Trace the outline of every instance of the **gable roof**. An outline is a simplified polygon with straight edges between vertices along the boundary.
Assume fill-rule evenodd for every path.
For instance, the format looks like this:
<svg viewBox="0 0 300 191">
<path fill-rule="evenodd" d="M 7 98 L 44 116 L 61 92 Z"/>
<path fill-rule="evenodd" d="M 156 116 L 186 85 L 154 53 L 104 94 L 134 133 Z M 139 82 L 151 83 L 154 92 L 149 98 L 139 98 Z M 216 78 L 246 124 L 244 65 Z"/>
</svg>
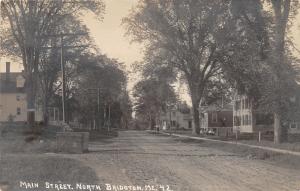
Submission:
<svg viewBox="0 0 300 191">
<path fill-rule="evenodd" d="M 20 72 L 11 72 L 9 73 L 0 73 L 0 93 L 25 93 L 25 88 L 17 88 L 17 77 L 23 74 Z"/>
</svg>

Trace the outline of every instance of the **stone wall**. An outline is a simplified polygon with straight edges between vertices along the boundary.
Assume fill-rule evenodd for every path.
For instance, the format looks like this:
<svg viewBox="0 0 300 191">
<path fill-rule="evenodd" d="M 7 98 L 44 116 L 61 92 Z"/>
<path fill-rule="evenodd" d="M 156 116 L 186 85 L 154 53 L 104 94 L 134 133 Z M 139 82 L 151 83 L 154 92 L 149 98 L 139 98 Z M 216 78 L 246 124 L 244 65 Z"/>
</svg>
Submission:
<svg viewBox="0 0 300 191">
<path fill-rule="evenodd" d="M 59 132 L 56 137 L 57 141 L 57 152 L 72 153 L 81 153 L 88 152 L 89 133 L 87 132 Z"/>
</svg>

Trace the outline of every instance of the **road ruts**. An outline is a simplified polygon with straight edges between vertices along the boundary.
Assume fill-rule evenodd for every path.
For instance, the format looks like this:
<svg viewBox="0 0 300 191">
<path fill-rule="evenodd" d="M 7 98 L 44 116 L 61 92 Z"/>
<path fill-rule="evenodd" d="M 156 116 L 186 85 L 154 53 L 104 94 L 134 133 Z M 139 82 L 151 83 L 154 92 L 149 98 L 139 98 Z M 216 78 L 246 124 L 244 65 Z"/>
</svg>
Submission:
<svg viewBox="0 0 300 191">
<path fill-rule="evenodd" d="M 184 143 L 173 138 L 159 135 L 150 134 L 143 131 L 119 131 L 119 137 L 105 141 L 99 142 L 91 142 L 90 147 L 91 153 L 84 155 L 72 156 L 88 165 L 93 167 L 102 182 L 118 185 L 169 185 L 172 190 L 177 191 L 264 191 L 268 190 L 277 191 L 296 191 L 300 190 L 300 172 L 271 164 L 265 161 L 249 159 L 213 148 L 207 147 L 202 147 L 200 143 Z"/>
</svg>

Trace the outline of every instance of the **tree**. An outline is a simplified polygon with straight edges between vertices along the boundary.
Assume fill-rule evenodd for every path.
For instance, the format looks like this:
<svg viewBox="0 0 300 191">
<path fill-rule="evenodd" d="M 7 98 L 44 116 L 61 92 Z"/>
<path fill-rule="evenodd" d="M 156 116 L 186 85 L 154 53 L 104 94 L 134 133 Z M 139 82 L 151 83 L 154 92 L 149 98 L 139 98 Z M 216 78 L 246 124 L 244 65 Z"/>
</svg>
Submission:
<svg viewBox="0 0 300 191">
<path fill-rule="evenodd" d="M 74 86 L 74 91 L 73 96 L 78 104 L 77 112 L 74 112 L 83 124 L 91 124 L 95 121 L 98 123 L 98 127 L 103 125 L 110 120 L 114 126 L 121 126 L 122 119 L 127 123 L 130 119 L 131 114 L 130 107 L 130 103 L 127 102 L 129 98 L 126 87 L 127 83 L 127 78 L 122 68 L 122 64 L 117 61 L 118 60 L 108 58 L 104 55 L 99 56 L 91 54 L 88 54 L 81 58 L 79 62 L 86 63 L 81 65 L 77 70 L 78 72 L 72 79 Z"/>
<path fill-rule="evenodd" d="M 54 1 L 40 0 L 42 1 L 34 0 L 6 0 L 1 2 L 1 16 L 2 20 L 1 31 L 5 31 L 6 36 L 2 36 L 2 39 L 7 46 L 2 49 L 7 53 L 11 53 L 15 55 L 19 55 L 22 60 L 23 64 L 26 82 L 26 86 L 28 121 L 29 125 L 33 126 L 35 105 L 36 92 L 37 74 L 42 46 L 46 45 L 49 39 L 49 38 L 44 37 L 50 34 L 55 29 L 59 28 L 64 18 L 68 17 L 70 15 L 77 17 L 84 11 L 91 11 L 97 14 L 100 18 L 104 8 L 103 2 L 94 0 L 90 1 L 70 1 L 60 0 Z M 17 45 L 17 48 L 12 51 L 9 45 L 13 45 Z"/>
<path fill-rule="evenodd" d="M 163 60 L 150 54 L 147 54 L 144 60 L 144 63 L 136 63 L 134 66 L 134 72 L 142 77 L 140 79 L 135 85 L 133 89 L 134 105 L 134 110 L 136 114 L 136 119 L 148 123 L 149 127 L 153 128 L 155 124 L 160 120 L 160 114 L 166 112 L 176 104 L 178 100 L 177 96 L 172 85 L 176 80 L 176 73 L 174 73 L 174 69 Z"/>
<path fill-rule="evenodd" d="M 281 94 L 277 94 L 276 101 L 276 107 L 274 111 L 274 143 L 280 143 L 286 140 L 287 129 L 284 129 L 281 124 L 282 111 L 281 110 L 281 100 L 282 102 L 281 96 L 285 93 L 283 93 L 281 88 L 283 88 L 287 85 L 291 86 L 294 81 L 295 84 L 295 79 L 288 79 L 289 81 L 285 84 L 287 76 L 293 72 L 288 70 L 288 73 L 283 73 L 282 70 L 287 63 L 286 58 L 285 52 L 286 42 L 286 38 L 287 24 L 289 20 L 289 17 L 292 11 L 291 9 L 296 7 L 299 1 L 294 1 L 294 4 L 292 4 L 291 0 L 272 0 L 271 2 L 273 7 L 275 22 L 275 35 L 274 52 L 275 64 L 274 68 L 274 72 L 276 76 L 274 80 L 278 85 L 273 92 L 282 92 Z"/>
<path fill-rule="evenodd" d="M 167 111 L 168 107 L 175 105 L 177 101 L 177 97 L 172 86 L 171 86 L 165 81 L 160 81 L 159 78 L 147 78 L 140 81 L 134 86 L 133 95 L 135 99 L 134 106 L 134 111 L 136 112 L 136 116 L 144 121 L 148 122 L 150 128 L 152 129 L 159 119 L 161 113 Z"/>
<path fill-rule="evenodd" d="M 44 124 L 47 125 L 48 121 L 48 107 L 52 97 L 56 91 L 62 88 L 62 80 L 59 74 L 61 70 L 61 56 L 60 41 L 61 39 L 57 37 L 54 37 L 49 39 L 48 47 L 43 49 L 42 48 L 38 70 L 38 87 L 37 95 L 40 102 L 42 103 L 43 117 Z M 67 85 L 70 83 L 68 83 L 69 75 L 75 72 L 76 74 L 76 69 L 79 65 L 85 63 L 80 63 L 76 62 L 80 57 L 83 54 L 88 51 L 86 48 L 64 48 L 64 64 L 67 75 L 65 80 Z M 88 29 L 81 22 L 77 20 L 74 16 L 70 15 L 63 20 L 64 24 L 59 29 L 53 30 L 53 34 L 58 34 L 61 32 L 58 30 L 68 31 L 68 33 L 78 34 L 83 32 L 87 33 Z M 78 44 L 91 45 L 93 44 L 90 39 L 88 35 L 80 36 L 69 36 L 64 39 L 64 45 L 70 47 L 78 45 Z M 71 66 L 75 66 L 72 70 Z M 69 90 L 69 86 L 67 86 L 67 90 Z M 70 90 L 66 93 L 69 94 Z"/>
<path fill-rule="evenodd" d="M 267 2 L 271 5 L 270 11 L 263 10 L 263 1 L 258 0 L 252 1 L 242 1 L 232 0 L 232 13 L 240 24 L 237 30 L 247 32 L 242 35 L 238 35 L 243 39 L 252 39 L 242 49 L 236 50 L 240 55 L 234 54 L 234 58 L 250 57 L 251 62 L 245 67 L 238 66 L 245 72 L 237 72 L 235 78 L 241 78 L 245 80 L 242 84 L 240 79 L 237 81 L 240 90 L 244 91 L 253 96 L 258 100 L 258 105 L 265 111 L 274 113 L 274 142 L 279 143 L 283 141 L 287 138 L 287 129 L 282 126 L 282 120 L 286 119 L 290 109 L 290 99 L 296 91 L 296 74 L 294 66 L 294 59 L 292 56 L 290 48 L 285 40 L 287 35 L 288 27 L 288 23 L 291 19 L 292 15 L 295 15 L 296 8 L 298 7 L 298 1 L 282 0 L 272 0 Z M 231 67 L 231 73 L 239 67 Z M 244 79 L 247 74 L 250 77 Z M 251 34 L 252 31 L 256 35 Z M 239 42 L 243 42 L 240 38 Z M 241 43 L 237 46 L 241 47 Z"/>
<path fill-rule="evenodd" d="M 132 103 L 129 96 L 128 91 L 123 91 L 123 95 L 121 95 L 121 99 L 119 100 L 121 113 L 121 128 L 126 129 L 128 129 L 131 121 L 132 119 Z"/>
<path fill-rule="evenodd" d="M 220 72 L 221 56 L 224 31 L 225 25 L 229 16 L 228 1 L 190 0 L 170 0 L 166 1 L 152 0 L 145 0 L 140 2 L 136 9 L 128 17 L 124 19 L 127 29 L 127 34 L 133 36 L 133 40 L 139 42 L 145 42 L 147 49 L 146 54 L 150 55 L 154 57 L 158 57 L 173 68 L 182 73 L 186 80 L 188 85 L 193 108 L 194 122 L 195 123 L 193 133 L 200 134 L 199 104 L 205 93 L 205 91 L 210 89 L 206 87 L 212 79 Z"/>
</svg>

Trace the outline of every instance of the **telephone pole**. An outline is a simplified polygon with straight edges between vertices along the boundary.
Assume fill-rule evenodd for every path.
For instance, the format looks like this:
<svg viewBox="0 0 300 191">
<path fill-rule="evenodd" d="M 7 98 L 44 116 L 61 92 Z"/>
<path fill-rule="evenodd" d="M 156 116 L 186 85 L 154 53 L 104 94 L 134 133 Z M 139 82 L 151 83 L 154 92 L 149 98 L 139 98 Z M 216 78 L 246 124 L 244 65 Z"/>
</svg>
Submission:
<svg viewBox="0 0 300 191">
<path fill-rule="evenodd" d="M 83 36 L 89 34 L 87 33 L 61 33 L 59 34 L 46 35 L 42 36 L 42 38 L 51 37 L 59 37 L 60 39 L 60 47 L 43 47 L 41 48 L 47 49 L 51 49 L 60 48 L 61 54 L 61 64 L 60 62 L 61 68 L 62 87 L 62 112 L 63 122 L 66 123 L 66 113 L 65 108 L 66 96 L 65 89 L 66 91 L 65 80 L 65 72 L 64 53 L 64 49 L 71 48 L 83 48 L 88 47 L 88 45 L 72 46 L 64 46 L 64 37 L 67 36 Z"/>
<path fill-rule="evenodd" d="M 61 69 L 62 77 L 61 75 L 62 79 L 62 110 L 63 120 L 64 124 L 66 122 L 65 117 L 65 77 L 64 62 L 64 57 L 63 52 L 64 54 L 63 50 L 64 52 L 63 45 L 64 47 L 63 41 L 63 37 L 64 37 L 61 33 L 60 37 L 61 43 Z"/>
</svg>

